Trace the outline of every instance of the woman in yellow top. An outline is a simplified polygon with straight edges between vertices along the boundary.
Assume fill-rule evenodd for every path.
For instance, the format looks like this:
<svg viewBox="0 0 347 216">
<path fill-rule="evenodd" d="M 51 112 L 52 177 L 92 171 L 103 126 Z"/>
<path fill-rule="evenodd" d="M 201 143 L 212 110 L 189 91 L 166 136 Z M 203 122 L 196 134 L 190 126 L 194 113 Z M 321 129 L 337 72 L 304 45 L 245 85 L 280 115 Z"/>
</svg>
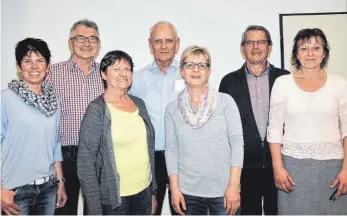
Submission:
<svg viewBox="0 0 347 216">
<path fill-rule="evenodd" d="M 120 215 L 148 215 L 154 212 L 156 207 L 156 200 L 154 194 L 156 187 L 154 171 L 154 131 L 144 103 L 141 99 L 127 94 L 132 81 L 133 63 L 131 57 L 123 51 L 111 51 L 105 55 L 100 64 L 100 72 L 105 85 L 105 93 L 95 100 L 89 105 L 81 125 L 77 166 L 82 189 L 86 202 L 87 214 L 99 215 L 103 214 Z"/>
</svg>

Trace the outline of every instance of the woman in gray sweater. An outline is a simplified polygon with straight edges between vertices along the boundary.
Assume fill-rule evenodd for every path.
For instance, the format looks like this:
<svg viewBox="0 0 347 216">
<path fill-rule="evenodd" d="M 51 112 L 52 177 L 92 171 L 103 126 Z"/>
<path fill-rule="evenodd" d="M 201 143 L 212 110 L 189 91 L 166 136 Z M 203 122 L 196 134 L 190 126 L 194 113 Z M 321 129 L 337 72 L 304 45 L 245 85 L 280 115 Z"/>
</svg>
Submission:
<svg viewBox="0 0 347 216">
<path fill-rule="evenodd" d="M 144 103 L 141 99 L 127 94 L 128 89 L 131 84 L 132 79 L 133 63 L 131 57 L 123 51 L 111 51 L 105 55 L 100 64 L 101 75 L 106 89 L 104 94 L 90 103 L 81 124 L 77 164 L 79 178 L 86 203 L 87 214 L 96 215 L 148 215 L 155 212 L 156 202 L 154 194 L 156 187 L 154 169 L 154 131 Z"/>
<path fill-rule="evenodd" d="M 243 164 L 243 137 L 241 121 L 238 108 L 232 97 L 226 94 L 217 92 L 207 84 L 210 73 L 211 59 L 207 49 L 196 46 L 185 48 L 180 63 L 180 72 L 186 83 L 186 88 L 178 94 L 178 98 L 167 106 L 165 118 L 166 144 L 165 154 L 173 206 L 176 212 L 180 214 L 195 214 L 204 215 L 208 212 L 212 215 L 235 214 L 240 205 L 239 187 L 241 171 Z"/>
</svg>

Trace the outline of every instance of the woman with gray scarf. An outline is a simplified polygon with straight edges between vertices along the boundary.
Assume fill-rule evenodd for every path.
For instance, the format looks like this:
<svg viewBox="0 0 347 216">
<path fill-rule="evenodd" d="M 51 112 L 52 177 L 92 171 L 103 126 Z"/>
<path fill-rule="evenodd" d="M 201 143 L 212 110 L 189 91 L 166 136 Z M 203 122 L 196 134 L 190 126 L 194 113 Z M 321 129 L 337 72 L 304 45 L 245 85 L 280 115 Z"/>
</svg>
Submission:
<svg viewBox="0 0 347 216">
<path fill-rule="evenodd" d="M 241 120 L 237 105 L 229 95 L 218 92 L 208 85 L 208 80 L 211 70 L 211 57 L 206 49 L 197 46 L 193 46 L 185 49 L 181 57 L 180 66 L 180 73 L 186 83 L 186 88 L 178 95 L 177 99 L 169 104 L 166 109 L 165 121 L 166 141 L 165 153 L 173 207 L 178 214 L 206 215 L 208 212 L 213 215 L 235 214 L 240 205 L 240 199 L 239 190 L 241 170 L 243 165 L 243 138 Z"/>
<path fill-rule="evenodd" d="M 64 206 L 67 199 L 64 187 L 64 181 L 61 164 L 62 159 L 59 130 L 60 124 L 60 110 L 57 98 L 51 85 L 43 82 L 46 75 L 50 60 L 51 54 L 46 42 L 39 39 L 31 38 L 26 38 L 18 43 L 15 50 L 16 60 L 16 64 L 20 79 L 11 81 L 6 89 L 1 92 L 1 209 L 6 214 L 37 215 L 53 215 L 55 208 L 59 208 Z"/>
</svg>

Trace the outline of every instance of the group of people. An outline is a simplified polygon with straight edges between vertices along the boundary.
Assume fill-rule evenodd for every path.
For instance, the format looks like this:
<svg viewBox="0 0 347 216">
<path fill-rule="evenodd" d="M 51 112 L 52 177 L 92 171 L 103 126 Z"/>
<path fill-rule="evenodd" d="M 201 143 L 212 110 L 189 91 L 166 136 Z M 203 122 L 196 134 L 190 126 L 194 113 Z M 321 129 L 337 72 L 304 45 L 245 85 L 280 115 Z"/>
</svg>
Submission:
<svg viewBox="0 0 347 216">
<path fill-rule="evenodd" d="M 347 214 L 347 118 L 347 81 L 340 76 L 325 72 L 330 50 L 324 31 L 316 28 L 300 30 L 294 39 L 291 60 L 297 71 L 290 72 L 275 67 L 267 61 L 273 47 L 271 36 L 266 28 L 256 25 L 248 26 L 242 35 L 240 47 L 245 62 L 240 69 L 225 75 L 220 84 L 218 91 L 208 84 L 212 62 L 210 53 L 206 48 L 198 46 L 187 47 L 183 52 L 179 61 L 174 59 L 180 48 L 180 42 L 175 25 L 162 20 L 151 27 L 148 41 L 154 61 L 135 73 L 133 59 L 124 51 L 116 50 L 108 52 L 99 63 L 95 62 L 101 46 L 98 26 L 92 21 L 84 19 L 76 22 L 71 28 L 68 42 L 71 55 L 68 61 L 50 65 L 50 50 L 43 40 L 32 38 L 23 39 L 16 46 L 15 53 L 19 79 L 9 82 L 8 89 L 1 91 L 1 210 L 6 214 L 76 215 L 80 187 L 84 198 L 84 214 L 101 215 L 140 215 L 161 214 L 165 194 L 168 186 L 171 214 L 216 215 L 236 214 L 249 215 L 274 214 Z"/>
</svg>

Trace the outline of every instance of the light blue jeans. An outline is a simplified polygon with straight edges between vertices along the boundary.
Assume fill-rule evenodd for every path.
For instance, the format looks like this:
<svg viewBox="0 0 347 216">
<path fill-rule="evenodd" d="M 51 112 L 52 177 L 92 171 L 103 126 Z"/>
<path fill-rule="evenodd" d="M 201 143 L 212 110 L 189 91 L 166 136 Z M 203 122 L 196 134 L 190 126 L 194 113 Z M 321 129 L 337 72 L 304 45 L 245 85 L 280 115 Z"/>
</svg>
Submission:
<svg viewBox="0 0 347 216">
<path fill-rule="evenodd" d="M 55 205 L 56 207 L 57 184 L 51 180 L 41 185 L 27 185 L 19 187 L 13 190 L 16 191 L 16 195 L 14 197 L 14 202 L 21 208 L 20 213 L 22 215 L 54 215 Z"/>
</svg>

